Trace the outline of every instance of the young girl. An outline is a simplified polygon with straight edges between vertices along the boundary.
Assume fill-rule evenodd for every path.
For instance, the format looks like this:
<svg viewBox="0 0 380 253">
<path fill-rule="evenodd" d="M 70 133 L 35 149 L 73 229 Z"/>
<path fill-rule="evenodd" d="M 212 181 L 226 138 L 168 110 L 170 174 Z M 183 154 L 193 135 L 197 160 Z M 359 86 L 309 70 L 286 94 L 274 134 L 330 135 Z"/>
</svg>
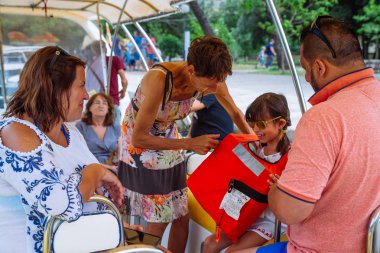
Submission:
<svg viewBox="0 0 380 253">
<path fill-rule="evenodd" d="M 272 163 L 276 162 L 290 149 L 290 142 L 286 134 L 287 127 L 291 125 L 290 115 L 286 98 L 282 95 L 274 93 L 264 93 L 253 101 L 247 109 L 245 116 L 247 121 L 252 128 L 259 139 L 255 146 L 257 155 L 266 160 Z M 221 238 L 218 244 L 215 240 L 215 234 L 208 237 L 204 242 L 203 253 L 217 253 L 229 246 L 225 253 L 236 252 L 245 249 L 261 245 L 273 238 L 274 233 L 275 215 L 267 208 L 249 229 L 246 233 L 242 235 L 236 243 L 231 245 L 231 243 L 225 235 L 221 232 Z M 282 225 L 281 233 L 285 232 L 285 225 Z"/>
</svg>

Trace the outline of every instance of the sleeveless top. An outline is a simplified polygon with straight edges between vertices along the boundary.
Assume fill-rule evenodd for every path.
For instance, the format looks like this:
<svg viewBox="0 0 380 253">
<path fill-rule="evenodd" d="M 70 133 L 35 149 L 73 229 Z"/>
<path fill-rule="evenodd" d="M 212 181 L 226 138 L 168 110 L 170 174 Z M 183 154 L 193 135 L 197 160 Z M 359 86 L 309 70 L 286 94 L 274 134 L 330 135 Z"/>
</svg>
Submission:
<svg viewBox="0 0 380 253">
<path fill-rule="evenodd" d="M 141 149 L 133 147 L 131 141 L 135 119 L 139 109 L 144 101 L 145 97 L 141 89 L 141 83 L 140 83 L 131 102 L 126 110 L 122 124 L 122 128 L 121 155 L 120 160 L 135 168 L 140 167 L 144 167 L 150 169 L 165 169 L 170 168 L 184 161 L 184 153 L 180 150 L 157 150 Z M 170 101 L 171 94 L 173 89 L 172 73 L 162 65 L 154 65 L 164 68 L 154 68 L 149 71 L 159 71 L 165 74 L 165 90 L 162 103 L 157 112 L 156 117 L 149 134 L 163 138 L 180 138 L 178 131 L 177 125 L 175 121 L 185 118 L 190 113 L 191 107 L 198 93 L 194 94 L 191 98 L 179 101 Z"/>
</svg>

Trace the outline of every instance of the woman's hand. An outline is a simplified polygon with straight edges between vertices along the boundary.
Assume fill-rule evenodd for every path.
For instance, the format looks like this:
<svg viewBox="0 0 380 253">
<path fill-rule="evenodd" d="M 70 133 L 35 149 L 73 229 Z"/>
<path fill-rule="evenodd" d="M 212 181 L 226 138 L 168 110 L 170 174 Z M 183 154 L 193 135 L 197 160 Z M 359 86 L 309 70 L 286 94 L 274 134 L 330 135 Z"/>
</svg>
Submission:
<svg viewBox="0 0 380 253">
<path fill-rule="evenodd" d="M 220 135 L 218 134 L 206 134 L 208 135 L 204 135 L 197 137 L 188 139 L 189 141 L 188 147 L 187 149 L 199 154 L 204 155 L 211 149 L 213 149 L 219 144 L 219 140 L 218 139 Z"/>
<path fill-rule="evenodd" d="M 94 192 L 100 195 L 104 195 L 102 188 L 103 186 L 107 190 L 113 200 L 118 206 L 122 206 L 123 195 L 124 189 L 121 183 L 117 177 L 108 169 L 103 166 L 104 165 L 94 163 L 86 166 L 81 172 L 82 176 L 82 181 L 78 187 L 80 192 L 82 196 L 82 201 L 87 202 L 90 197 L 93 196 Z"/>
<path fill-rule="evenodd" d="M 109 170 L 105 168 L 104 167 L 105 172 L 98 182 L 97 181 L 96 189 L 96 193 L 102 195 L 103 195 L 102 186 L 104 186 L 114 202 L 119 206 L 122 206 L 124 188 L 118 178 Z"/>
<path fill-rule="evenodd" d="M 267 181 L 269 184 L 271 189 L 274 185 L 275 185 L 280 177 L 278 174 L 270 174 L 271 181 L 269 178 Z"/>
</svg>

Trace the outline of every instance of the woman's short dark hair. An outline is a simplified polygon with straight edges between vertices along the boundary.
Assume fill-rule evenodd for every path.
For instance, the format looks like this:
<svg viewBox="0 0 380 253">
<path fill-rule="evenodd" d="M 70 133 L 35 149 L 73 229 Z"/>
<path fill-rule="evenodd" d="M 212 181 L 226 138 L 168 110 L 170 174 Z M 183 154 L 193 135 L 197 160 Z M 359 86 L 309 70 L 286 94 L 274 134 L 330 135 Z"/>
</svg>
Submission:
<svg viewBox="0 0 380 253">
<path fill-rule="evenodd" d="M 197 76 L 215 78 L 219 81 L 224 81 L 227 76 L 232 74 L 232 58 L 226 45 L 223 41 L 218 38 L 210 36 L 203 36 L 197 38 L 192 41 L 188 52 L 187 61 L 188 65 L 193 65 Z"/>
<path fill-rule="evenodd" d="M 99 96 L 103 97 L 107 102 L 108 104 L 108 111 L 106 115 L 105 119 L 103 123 L 103 126 L 109 126 L 113 124 L 114 122 L 114 109 L 115 111 L 113 99 L 108 95 L 104 93 L 97 93 L 90 97 L 90 98 L 86 105 L 86 110 L 82 118 L 82 121 L 89 125 L 93 125 L 92 114 L 90 111 L 90 108 L 93 104 L 96 98 Z"/>
<path fill-rule="evenodd" d="M 85 67 L 85 63 L 80 59 L 74 56 L 69 55 L 61 48 L 54 46 L 49 46 L 40 49 L 34 53 L 26 63 L 20 75 L 18 89 L 11 98 L 4 114 L 5 117 L 18 116 L 25 114 L 32 118 L 37 126 L 43 131 L 49 131 L 53 125 L 57 123 L 61 120 L 65 120 L 65 116 L 68 109 L 63 106 L 69 104 L 70 90 L 76 77 L 76 70 L 77 66 Z"/>
</svg>

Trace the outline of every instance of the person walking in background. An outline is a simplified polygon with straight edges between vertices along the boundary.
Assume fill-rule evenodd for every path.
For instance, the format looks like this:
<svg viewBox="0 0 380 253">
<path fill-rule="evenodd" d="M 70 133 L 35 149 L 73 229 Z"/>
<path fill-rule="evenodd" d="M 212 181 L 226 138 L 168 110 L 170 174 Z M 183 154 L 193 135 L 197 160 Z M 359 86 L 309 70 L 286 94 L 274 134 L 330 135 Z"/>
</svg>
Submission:
<svg viewBox="0 0 380 253">
<path fill-rule="evenodd" d="M 207 134 L 220 134 L 219 141 L 223 140 L 226 135 L 233 132 L 234 126 L 232 119 L 228 113 L 218 101 L 215 94 L 209 94 L 207 95 L 196 99 L 191 107 L 191 111 L 194 112 L 191 125 L 189 132 L 189 136 L 193 138 L 199 136 Z"/>
<path fill-rule="evenodd" d="M 154 51 L 150 44 L 148 42 L 147 48 L 148 62 L 148 66 L 151 67 L 154 63 Z M 154 35 L 150 35 L 150 39 L 153 45 L 156 46 L 156 41 L 154 37 L 152 36 Z"/>
<path fill-rule="evenodd" d="M 375 78 L 373 69 L 366 67 L 359 41 L 353 29 L 346 23 L 327 16 L 320 16 L 301 32 L 300 64 L 306 70 L 305 77 L 316 93 L 308 100 L 314 106 L 303 115 L 296 129 L 286 168 L 277 182 L 272 186 L 268 196 L 269 207 L 282 222 L 288 225 L 287 235 L 289 242 L 278 243 L 256 249 L 258 253 L 276 253 L 280 252 L 299 253 L 325 252 L 336 253 L 364 253 L 366 248 L 367 232 L 370 216 L 380 204 L 380 144 L 380 133 L 378 125 L 380 118 L 380 82 Z M 254 248 L 245 252 L 255 252 Z"/>
<path fill-rule="evenodd" d="M 121 120 L 121 112 L 119 108 L 120 100 L 124 98 L 126 93 L 128 82 L 127 77 L 126 79 L 124 71 L 126 68 L 124 65 L 122 60 L 117 56 L 112 56 L 112 63 L 110 75 L 110 83 L 109 94 L 112 98 L 114 102 L 115 108 L 115 117 L 114 121 L 119 124 Z M 99 41 L 95 41 L 90 45 L 95 55 L 99 55 L 98 59 L 95 61 L 101 62 L 100 56 L 100 50 Z M 122 89 L 119 91 L 118 75 L 121 79 Z M 109 56 L 106 56 L 106 63 L 108 67 L 109 61 Z M 102 42 L 104 52 L 106 52 L 105 46 Z M 85 85 L 92 85 L 91 82 Z M 97 75 L 102 75 L 98 71 Z M 104 90 L 100 92 L 105 92 Z"/>
<path fill-rule="evenodd" d="M 134 46 L 132 52 L 133 53 L 133 57 L 135 65 L 135 70 L 139 70 L 142 69 L 142 65 L 139 52 L 138 51 Z M 136 44 L 139 49 L 141 49 L 142 38 L 141 37 L 139 32 L 137 31 L 135 31 L 134 34 L 134 39 Z"/>
<path fill-rule="evenodd" d="M 266 63 L 265 65 L 267 69 L 273 68 L 272 67 L 274 57 L 275 56 L 277 55 L 275 50 L 273 46 L 274 42 L 275 42 L 273 38 L 272 38 L 266 46 L 265 53 L 266 51 L 267 56 Z"/>
<path fill-rule="evenodd" d="M 265 65 L 265 51 L 266 47 L 264 46 L 263 46 L 260 51 L 256 59 L 256 60 L 260 61 L 259 62 L 257 66 L 258 67 L 264 67 Z"/>
</svg>

